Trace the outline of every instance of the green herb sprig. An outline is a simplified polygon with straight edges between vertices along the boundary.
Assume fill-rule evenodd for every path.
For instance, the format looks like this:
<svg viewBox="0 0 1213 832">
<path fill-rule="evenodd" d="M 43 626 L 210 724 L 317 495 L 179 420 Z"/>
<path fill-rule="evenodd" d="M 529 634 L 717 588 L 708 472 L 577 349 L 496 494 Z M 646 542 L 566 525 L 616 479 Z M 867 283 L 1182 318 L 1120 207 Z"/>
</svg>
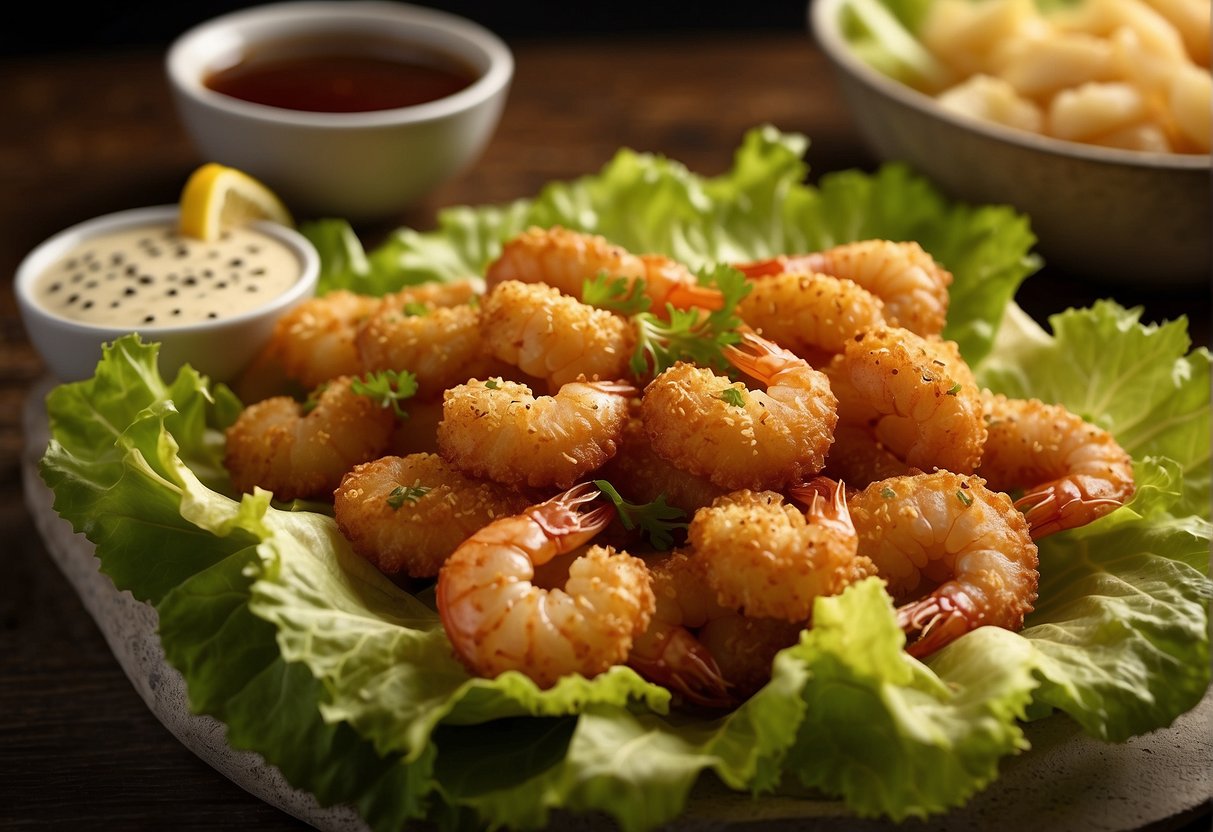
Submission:
<svg viewBox="0 0 1213 832">
<path fill-rule="evenodd" d="M 369 373 L 352 381 L 351 388 L 355 394 L 366 396 L 384 408 L 391 407 L 399 419 L 408 419 L 408 413 L 399 403 L 415 395 L 418 388 L 415 375 L 409 371 L 384 370 L 379 372 Z"/>
<path fill-rule="evenodd" d="M 622 315 L 630 316 L 646 312 L 651 308 L 651 301 L 646 292 L 646 282 L 642 279 L 629 280 L 622 277 L 613 277 L 604 271 L 583 282 L 581 301 L 585 304 L 615 312 Z"/>
<path fill-rule="evenodd" d="M 724 371 L 730 368 L 724 353 L 724 348 L 741 340 L 737 330 L 743 324 L 736 312 L 737 305 L 752 289 L 752 285 L 741 272 L 727 265 L 718 265 L 711 269 L 700 270 L 697 276 L 700 285 L 719 289 L 722 299 L 722 307 L 705 315 L 702 309 L 677 309 L 667 303 L 668 322 L 649 310 L 632 316 L 636 328 L 637 345 L 629 364 L 632 371 L 639 377 L 656 376 L 680 360 L 685 360 Z"/>
<path fill-rule="evenodd" d="M 596 487 L 612 501 L 617 510 L 619 518 L 624 527 L 629 530 L 639 529 L 642 533 L 656 549 L 663 551 L 669 550 L 673 545 L 673 530 L 688 528 L 688 523 L 679 521 L 686 516 L 682 509 L 668 505 L 664 493 L 655 500 L 644 504 L 631 503 L 624 499 L 608 480 L 593 480 Z"/>
<path fill-rule="evenodd" d="M 386 499 L 387 504 L 394 510 L 398 510 L 406 501 L 410 503 L 416 503 L 433 489 L 429 487 L 423 486 L 397 486 L 390 493 Z"/>
</svg>

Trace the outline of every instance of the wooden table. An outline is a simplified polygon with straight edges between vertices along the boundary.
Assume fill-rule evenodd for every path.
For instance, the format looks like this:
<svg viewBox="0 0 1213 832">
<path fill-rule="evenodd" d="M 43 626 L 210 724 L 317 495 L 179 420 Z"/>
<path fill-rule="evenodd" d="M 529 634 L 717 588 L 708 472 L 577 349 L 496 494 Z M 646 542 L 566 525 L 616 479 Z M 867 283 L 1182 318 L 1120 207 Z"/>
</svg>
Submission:
<svg viewBox="0 0 1213 832">
<path fill-rule="evenodd" d="M 47 555 L 22 500 L 19 469 L 21 401 L 44 370 L 21 329 L 10 280 L 19 259 L 39 241 L 73 223 L 110 211 L 175 201 L 187 175 L 202 161 L 190 147 L 172 112 L 158 49 L 150 49 L 0 61 L 0 273 L 6 276 L 0 307 L 0 540 L 0 827 L 79 829 L 300 829 L 303 825 L 241 790 L 199 760 L 157 722 L 130 686 L 90 617 Z M 360 229 L 369 243 L 390 225 L 431 226 L 437 208 L 451 204 L 495 202 L 532 195 L 545 182 L 597 171 L 621 145 L 668 155 L 707 175 L 725 171 L 745 130 L 762 122 L 810 136 L 811 178 L 830 170 L 874 167 L 874 160 L 860 144 L 825 61 L 803 31 L 648 37 L 614 35 L 599 39 L 513 40 L 518 72 L 500 128 L 478 166 L 385 227 Z M 1116 293 L 1123 304 L 1144 306 L 1147 321 L 1189 314 L 1198 343 L 1208 343 L 1209 305 L 1206 289 L 1157 295 L 1144 283 L 1137 291 Z M 1020 304 L 1038 317 L 1106 295 L 1101 288 L 1046 270 L 1024 284 Z"/>
</svg>

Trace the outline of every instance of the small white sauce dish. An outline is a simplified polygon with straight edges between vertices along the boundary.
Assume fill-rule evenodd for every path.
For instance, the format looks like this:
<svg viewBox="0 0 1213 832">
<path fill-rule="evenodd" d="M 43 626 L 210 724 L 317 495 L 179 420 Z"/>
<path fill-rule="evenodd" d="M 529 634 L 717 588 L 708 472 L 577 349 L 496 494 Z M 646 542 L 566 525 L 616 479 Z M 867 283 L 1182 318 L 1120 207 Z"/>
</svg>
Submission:
<svg viewBox="0 0 1213 832">
<path fill-rule="evenodd" d="M 298 279 L 281 293 L 269 295 L 251 309 L 196 322 L 141 327 L 139 322 L 105 325 L 77 321 L 56 312 L 38 300 L 37 288 L 47 271 L 83 243 L 134 228 L 176 226 L 178 205 L 165 205 L 123 211 L 91 219 L 61 231 L 30 251 L 18 266 L 15 279 L 15 294 L 26 333 L 52 373 L 63 383 L 92 378 L 104 345 L 138 330 L 144 342 L 160 343 L 159 360 L 161 374 L 170 381 L 186 363 L 216 382 L 232 382 L 266 343 L 279 316 L 314 295 L 319 277 L 319 257 L 313 245 L 295 230 L 278 224 L 259 222 L 250 227 L 286 248 L 299 268 Z"/>
<path fill-rule="evenodd" d="M 386 221 L 415 204 L 431 190 L 469 167 L 484 151 L 500 119 L 514 71 L 513 55 L 501 38 L 473 21 L 433 9 L 379 0 L 304 0 L 256 6 L 221 16 L 189 29 L 170 45 L 165 66 L 179 116 L 196 148 L 205 158 L 243 170 L 270 186 L 297 214 L 315 217 L 340 217 L 356 222 Z M 322 38 L 349 41 L 360 37 L 395 40 L 408 47 L 446 55 L 469 67 L 477 76 L 470 86 L 445 97 L 412 106 L 361 112 L 314 112 L 254 103 L 209 89 L 205 80 L 263 46 Z"/>
</svg>

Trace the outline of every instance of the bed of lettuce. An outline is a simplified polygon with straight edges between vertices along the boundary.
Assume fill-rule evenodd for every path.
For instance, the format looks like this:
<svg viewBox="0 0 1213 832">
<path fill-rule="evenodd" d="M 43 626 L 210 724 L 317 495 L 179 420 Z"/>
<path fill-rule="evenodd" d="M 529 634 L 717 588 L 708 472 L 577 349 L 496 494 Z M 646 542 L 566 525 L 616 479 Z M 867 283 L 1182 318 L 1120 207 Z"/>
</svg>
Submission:
<svg viewBox="0 0 1213 832">
<path fill-rule="evenodd" d="M 1109 301 L 1054 316 L 1047 334 L 1010 301 L 1020 283 L 1038 269 L 1029 221 L 1006 207 L 951 205 L 926 182 L 898 165 L 807 180 L 806 138 L 763 127 L 748 133 L 728 174 L 699 177 L 671 159 L 623 150 L 597 174 L 549 185 L 533 198 L 506 205 L 447 209 L 434 232 L 401 231 L 368 252 L 342 221 L 317 222 L 303 228 L 323 252 L 323 287 L 380 293 L 406 283 L 476 274 L 508 236 L 529 224 L 562 224 L 603 234 L 636 251 L 665 251 L 696 265 L 798 251 L 869 237 L 918 240 L 956 275 L 949 328 L 986 385 L 1009 394 L 1059 402 L 1112 431 L 1134 456 L 1139 489 L 1132 503 L 1089 526 L 1042 541 L 1040 602 L 1021 633 L 981 628 L 922 663 L 907 656 L 884 585 L 872 578 L 816 605 L 813 628 L 776 658 L 771 682 L 738 710 L 713 720 L 670 711 L 668 694 L 622 666 L 591 680 L 570 677 L 548 691 L 511 672 L 495 680 L 472 679 L 452 657 L 430 599 L 404 593 L 351 552 L 328 515 L 276 507 L 265 492 L 233 499 L 221 466 L 222 434 L 241 406 L 233 393 L 186 368 L 173 380 L 160 378 L 156 346 L 129 335 L 109 346 L 92 379 L 54 389 L 47 400 L 53 436 L 40 469 L 60 513 L 93 542 L 105 574 L 157 610 L 165 655 L 187 680 L 191 707 L 225 722 L 232 746 L 257 752 L 323 805 L 352 804 L 375 830 L 396 830 L 415 817 L 455 826 L 540 827 L 557 811 L 606 813 L 625 830 L 649 829 L 680 814 L 697 779 L 714 778 L 745 795 L 792 789 L 842 800 L 859 816 L 920 817 L 954 808 L 996 779 L 1001 758 L 1027 750 L 1021 723 L 1061 711 L 1093 736 L 1115 741 L 1165 726 L 1199 702 L 1209 683 L 1210 354 L 1191 347 L 1183 321 L 1143 326 L 1138 312 Z"/>
</svg>

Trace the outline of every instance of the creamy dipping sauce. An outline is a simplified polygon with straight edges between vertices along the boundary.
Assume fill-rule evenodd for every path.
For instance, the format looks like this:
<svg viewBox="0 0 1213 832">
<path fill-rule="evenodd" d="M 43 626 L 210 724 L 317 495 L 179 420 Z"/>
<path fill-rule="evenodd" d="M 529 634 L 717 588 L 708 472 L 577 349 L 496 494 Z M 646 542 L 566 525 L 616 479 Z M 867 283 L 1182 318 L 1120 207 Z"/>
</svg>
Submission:
<svg viewBox="0 0 1213 832">
<path fill-rule="evenodd" d="M 55 315 L 84 323 L 118 327 L 152 328 L 196 323 L 239 315 L 259 307 L 288 290 L 301 277 L 302 265 L 296 253 L 283 242 L 251 226 L 226 229 L 217 241 L 204 241 L 180 235 L 174 223 L 165 222 L 120 230 L 84 241 L 71 249 L 39 276 L 34 285 L 34 301 Z"/>
</svg>

